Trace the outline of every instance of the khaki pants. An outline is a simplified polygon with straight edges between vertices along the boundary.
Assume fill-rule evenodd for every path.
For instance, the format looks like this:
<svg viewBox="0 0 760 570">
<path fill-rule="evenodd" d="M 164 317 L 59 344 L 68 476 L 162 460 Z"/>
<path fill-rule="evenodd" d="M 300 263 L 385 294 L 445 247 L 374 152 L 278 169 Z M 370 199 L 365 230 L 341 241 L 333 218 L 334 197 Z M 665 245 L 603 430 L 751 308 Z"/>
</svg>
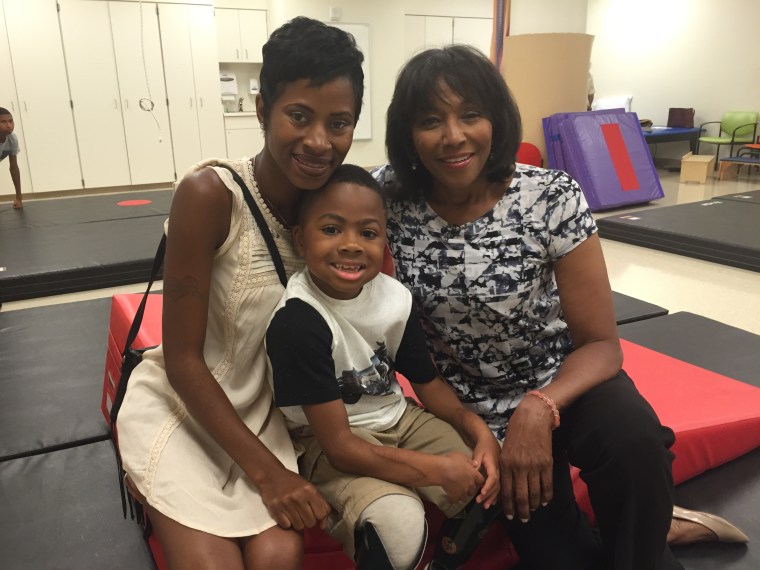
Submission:
<svg viewBox="0 0 760 570">
<path fill-rule="evenodd" d="M 290 433 L 295 442 L 305 448 L 305 453 L 300 460 L 301 474 L 315 485 L 335 511 L 340 520 L 330 527 L 330 534 L 341 543 L 349 556 L 353 554 L 353 536 L 356 523 L 364 509 L 380 497 L 393 494 L 407 495 L 419 501 L 423 499 L 436 505 L 449 519 L 460 511 L 473 499 L 469 497 L 457 503 L 451 503 L 440 486 L 410 488 L 373 477 L 353 475 L 336 470 L 329 462 L 309 427 L 303 427 Z M 457 452 L 470 456 L 473 452 L 451 425 L 419 407 L 415 402 L 409 400 L 406 410 L 396 425 L 382 432 L 352 428 L 354 435 L 376 445 L 414 450 L 435 455 Z"/>
</svg>

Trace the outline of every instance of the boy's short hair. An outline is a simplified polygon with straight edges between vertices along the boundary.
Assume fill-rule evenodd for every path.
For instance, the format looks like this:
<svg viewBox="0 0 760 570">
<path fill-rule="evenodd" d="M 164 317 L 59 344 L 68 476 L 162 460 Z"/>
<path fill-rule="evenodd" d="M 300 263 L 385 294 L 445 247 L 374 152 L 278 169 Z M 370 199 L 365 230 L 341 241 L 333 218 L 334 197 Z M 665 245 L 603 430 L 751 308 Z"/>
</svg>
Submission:
<svg viewBox="0 0 760 570">
<path fill-rule="evenodd" d="M 387 209 L 387 198 L 384 189 L 367 170 L 356 165 L 350 164 L 343 164 L 336 169 L 325 184 L 319 189 L 312 191 L 304 192 L 302 199 L 299 205 L 298 220 L 298 224 L 302 223 L 304 217 L 317 197 L 323 193 L 326 189 L 335 184 L 341 183 L 348 184 L 354 184 L 365 187 L 377 193 L 381 200 L 384 214 Z"/>
<path fill-rule="evenodd" d="M 354 119 L 358 121 L 362 105 L 364 86 L 364 75 L 361 67 L 364 57 L 352 35 L 342 30 L 303 16 L 299 16 L 283 25 L 273 32 L 263 47 L 263 63 L 260 74 L 260 93 L 264 103 L 265 119 L 268 119 L 269 110 L 281 94 L 286 84 L 302 79 L 307 79 L 315 86 L 321 86 L 335 79 L 344 77 L 348 78 L 353 88 L 355 108 Z"/>
<path fill-rule="evenodd" d="M 1 107 L 0 108 L 0 115 L 12 115 L 12 113 L 5 108 Z"/>
</svg>

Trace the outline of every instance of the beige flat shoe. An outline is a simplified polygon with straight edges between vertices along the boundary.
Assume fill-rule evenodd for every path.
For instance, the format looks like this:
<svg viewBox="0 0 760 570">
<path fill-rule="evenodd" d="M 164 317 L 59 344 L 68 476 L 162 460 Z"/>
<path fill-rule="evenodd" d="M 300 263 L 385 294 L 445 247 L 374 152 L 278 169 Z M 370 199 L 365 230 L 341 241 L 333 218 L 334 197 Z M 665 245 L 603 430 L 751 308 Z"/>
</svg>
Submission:
<svg viewBox="0 0 760 570">
<path fill-rule="evenodd" d="M 718 542 L 731 543 L 748 543 L 749 539 L 747 535 L 738 528 L 726 520 L 716 515 L 709 513 L 689 510 L 678 506 L 674 506 L 673 511 L 673 518 L 678 519 L 685 520 L 699 524 L 707 528 L 715 534 Z"/>
</svg>

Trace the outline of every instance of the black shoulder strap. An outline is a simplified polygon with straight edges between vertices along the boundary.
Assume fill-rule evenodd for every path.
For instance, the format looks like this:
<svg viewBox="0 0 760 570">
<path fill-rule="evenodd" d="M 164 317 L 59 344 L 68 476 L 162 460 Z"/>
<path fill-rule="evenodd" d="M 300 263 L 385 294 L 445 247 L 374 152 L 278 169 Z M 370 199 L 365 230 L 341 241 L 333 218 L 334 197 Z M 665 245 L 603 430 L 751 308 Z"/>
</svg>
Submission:
<svg viewBox="0 0 760 570">
<path fill-rule="evenodd" d="M 121 356 L 124 357 L 127 352 L 131 347 L 140 329 L 149 293 L 152 286 L 158 274 L 160 268 L 163 262 L 166 245 L 166 234 L 161 237 L 154 259 L 148 284 L 134 317 L 133 321 L 128 333 L 124 349 Z"/>
<path fill-rule="evenodd" d="M 274 264 L 277 274 L 284 287 L 287 282 L 287 278 L 281 256 L 274 242 L 274 239 L 264 218 L 247 186 L 237 172 L 230 166 L 223 164 L 218 164 L 230 172 L 234 180 L 240 187 L 247 204 L 259 228 L 266 243 Z"/>
</svg>

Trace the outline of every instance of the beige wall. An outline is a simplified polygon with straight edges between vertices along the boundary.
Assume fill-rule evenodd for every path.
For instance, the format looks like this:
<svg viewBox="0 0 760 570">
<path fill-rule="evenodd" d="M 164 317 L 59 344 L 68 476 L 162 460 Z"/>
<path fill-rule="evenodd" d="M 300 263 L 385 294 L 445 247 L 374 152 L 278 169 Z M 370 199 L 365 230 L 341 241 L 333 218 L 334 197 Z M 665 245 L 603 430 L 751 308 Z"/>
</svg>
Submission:
<svg viewBox="0 0 760 570">
<path fill-rule="evenodd" d="M 633 95 L 632 108 L 641 118 L 648 118 L 661 125 L 666 124 L 668 107 L 693 107 L 696 111 L 695 123 L 718 120 L 726 110 L 760 111 L 760 61 L 757 44 L 757 24 L 760 20 L 760 2 L 753 0 L 641 0 L 634 2 L 619 0 L 588 0 L 588 33 L 596 35 L 591 59 L 597 97 Z M 685 142 L 680 149 L 676 144 L 661 145 L 656 151 L 659 157 L 679 157 L 689 149 Z M 714 151 L 714 147 L 710 146 L 700 151 L 704 155 Z"/>
</svg>

